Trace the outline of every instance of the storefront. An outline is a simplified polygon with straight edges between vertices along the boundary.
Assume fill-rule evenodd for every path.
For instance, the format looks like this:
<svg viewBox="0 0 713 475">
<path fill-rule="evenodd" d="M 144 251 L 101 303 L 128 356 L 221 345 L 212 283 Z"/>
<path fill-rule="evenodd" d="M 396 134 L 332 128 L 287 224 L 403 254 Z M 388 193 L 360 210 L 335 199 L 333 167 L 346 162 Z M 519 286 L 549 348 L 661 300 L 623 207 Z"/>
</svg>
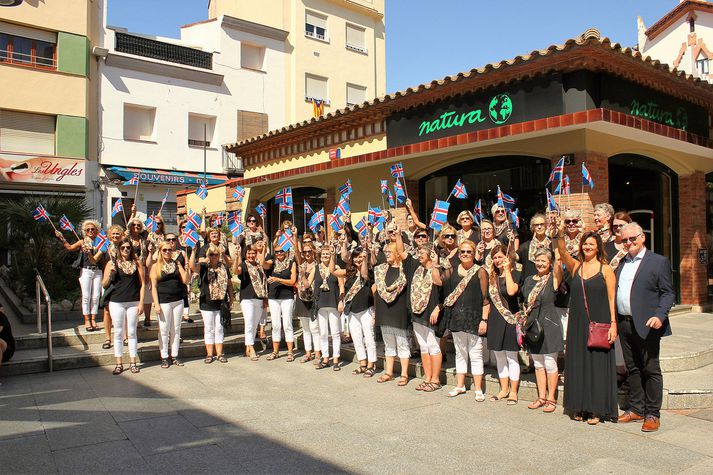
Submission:
<svg viewBox="0 0 713 475">
<path fill-rule="evenodd" d="M 681 303 L 703 306 L 707 303 L 706 208 L 706 173 L 713 172 L 713 143 L 710 139 L 713 85 L 669 71 L 667 67 L 641 58 L 636 52 L 618 48 L 592 30 L 585 36 L 534 54 L 432 82 L 323 117 L 230 146 L 229 150 L 243 158 L 247 173 L 239 183 L 249 189 L 246 205 L 251 209 L 259 202 L 268 202 L 282 186 L 323 188 L 326 214 L 331 212 L 339 195 L 336 189 L 350 177 L 354 191 L 351 200 L 352 212 L 364 212 L 368 205 L 380 204 L 379 179 L 390 179 L 389 166 L 400 161 L 403 165 L 407 190 L 423 221 L 429 216 L 435 199 L 445 199 L 459 178 L 468 188 L 468 200 L 451 199 L 451 222 L 462 208 L 471 210 L 479 199 L 486 211 L 495 200 L 497 187 L 515 198 L 520 211 L 522 233 L 526 233 L 529 217 L 546 205 L 545 190 L 550 170 L 562 155 L 566 157 L 564 172 L 570 177 L 571 195 L 559 198 L 561 206 L 582 210 L 587 226 L 592 227 L 593 204 L 609 201 L 617 210 L 629 210 L 646 231 L 649 247 L 671 258 Z M 585 163 L 595 182 L 593 190 L 582 186 L 581 164 Z"/>
</svg>

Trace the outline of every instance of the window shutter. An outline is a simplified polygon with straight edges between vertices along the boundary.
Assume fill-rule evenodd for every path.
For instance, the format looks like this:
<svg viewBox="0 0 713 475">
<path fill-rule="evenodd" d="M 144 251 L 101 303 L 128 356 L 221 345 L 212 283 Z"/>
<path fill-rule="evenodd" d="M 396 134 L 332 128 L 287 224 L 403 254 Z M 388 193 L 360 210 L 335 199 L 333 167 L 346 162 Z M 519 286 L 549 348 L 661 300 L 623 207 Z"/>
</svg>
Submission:
<svg viewBox="0 0 713 475">
<path fill-rule="evenodd" d="M 358 85 L 347 84 L 347 104 L 361 104 L 366 101 L 366 88 Z"/>
<path fill-rule="evenodd" d="M 348 45 L 355 46 L 364 50 L 365 46 L 365 29 L 347 23 L 346 28 L 346 42 Z"/>
<path fill-rule="evenodd" d="M 0 33 L 5 33 L 10 35 L 33 39 L 55 44 L 57 43 L 57 34 L 49 31 L 30 28 L 15 24 L 8 23 L 0 21 Z"/>
<path fill-rule="evenodd" d="M 309 11 L 306 11 L 306 23 L 318 27 L 322 28 L 326 30 L 327 26 L 327 21 L 326 17 L 320 15 Z"/>
<path fill-rule="evenodd" d="M 310 98 L 319 99 L 328 99 L 328 93 L 327 78 L 321 78 L 316 76 L 306 75 L 306 97 Z"/>
<path fill-rule="evenodd" d="M 56 116 L 43 115 L 3 110 L 0 114 L 0 150 L 5 151 L 51 155 L 55 155 L 55 136 Z"/>
</svg>

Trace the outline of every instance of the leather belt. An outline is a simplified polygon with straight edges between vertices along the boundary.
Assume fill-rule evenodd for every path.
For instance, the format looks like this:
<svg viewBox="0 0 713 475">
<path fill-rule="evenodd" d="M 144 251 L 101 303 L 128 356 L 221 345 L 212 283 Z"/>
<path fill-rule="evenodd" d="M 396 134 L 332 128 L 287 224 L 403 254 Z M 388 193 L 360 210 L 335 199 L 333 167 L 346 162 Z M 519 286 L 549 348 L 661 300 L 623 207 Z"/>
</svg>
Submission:
<svg viewBox="0 0 713 475">
<path fill-rule="evenodd" d="M 90 270 L 97 270 L 98 268 L 98 266 L 83 266 L 83 268 Z"/>
<path fill-rule="evenodd" d="M 633 321 L 633 317 L 631 315 L 627 315 L 617 314 L 617 318 L 618 320 L 627 321 Z"/>
</svg>

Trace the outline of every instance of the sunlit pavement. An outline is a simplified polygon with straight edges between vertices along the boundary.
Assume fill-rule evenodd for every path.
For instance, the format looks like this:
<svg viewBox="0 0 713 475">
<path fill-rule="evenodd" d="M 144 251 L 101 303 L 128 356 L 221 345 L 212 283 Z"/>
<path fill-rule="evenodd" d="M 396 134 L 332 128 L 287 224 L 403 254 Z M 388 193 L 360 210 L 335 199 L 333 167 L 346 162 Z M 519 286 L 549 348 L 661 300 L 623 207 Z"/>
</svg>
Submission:
<svg viewBox="0 0 713 475">
<path fill-rule="evenodd" d="M 471 392 L 453 399 L 445 397 L 449 387 L 429 394 L 414 390 L 419 380 L 413 380 L 403 389 L 394 382 L 381 384 L 350 374 L 355 365 L 345 365 L 339 373 L 330 368 L 318 371 L 311 364 L 287 363 L 284 356 L 274 362 L 263 359 L 257 362 L 233 356 L 227 364 L 190 361 L 183 367 L 144 366 L 139 374 L 112 375 L 108 367 L 4 378 L 0 387 L 0 473 L 227 473 L 246 472 L 269 473 L 416 473 L 420 472 L 509 473 L 615 472 L 708 473 L 713 472 L 713 409 L 687 413 L 664 411 L 661 430 L 654 434 L 642 434 L 640 426 L 608 423 L 594 426 L 573 422 L 559 412 L 551 415 L 528 410 L 525 403 L 507 407 L 504 402 L 477 403 Z"/>
</svg>

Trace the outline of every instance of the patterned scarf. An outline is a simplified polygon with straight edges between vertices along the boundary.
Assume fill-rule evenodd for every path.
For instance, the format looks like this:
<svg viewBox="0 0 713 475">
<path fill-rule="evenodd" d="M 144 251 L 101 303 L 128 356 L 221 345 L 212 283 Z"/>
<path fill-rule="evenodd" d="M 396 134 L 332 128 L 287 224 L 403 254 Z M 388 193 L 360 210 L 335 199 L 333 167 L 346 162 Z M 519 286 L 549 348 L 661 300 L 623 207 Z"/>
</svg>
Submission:
<svg viewBox="0 0 713 475">
<path fill-rule="evenodd" d="M 298 295 L 301 300 L 305 302 L 309 302 L 313 301 L 314 297 L 314 292 L 312 286 L 304 287 L 303 283 L 308 277 L 309 273 L 308 264 L 307 262 L 303 262 L 300 266 L 299 272 L 300 276 L 298 288 Z M 310 265 L 314 266 L 314 262 Z"/>
<path fill-rule="evenodd" d="M 128 261 L 124 260 L 117 260 L 116 264 L 121 271 L 126 275 L 130 275 L 134 274 L 137 270 L 137 266 L 135 261 L 133 260 Z"/>
<path fill-rule="evenodd" d="M 566 232 L 563 236 L 565 243 L 565 247 L 572 257 L 576 257 L 579 252 L 579 246 L 582 235 L 582 233 L 578 233 L 574 238 L 570 238 Z"/>
<path fill-rule="evenodd" d="M 551 240 L 549 237 L 545 237 L 545 239 L 541 241 L 534 237 L 530 242 L 528 250 L 528 260 L 534 263 L 535 261 L 535 255 L 538 250 L 543 249 L 551 249 Z"/>
<path fill-rule="evenodd" d="M 351 302 L 356 295 L 363 287 L 364 282 L 359 272 L 357 272 L 355 278 L 354 282 L 349 289 L 346 294 L 344 298 L 344 302 L 347 303 Z"/>
<path fill-rule="evenodd" d="M 597 230 L 597 232 L 601 238 L 603 243 L 606 243 L 610 241 L 612 237 L 612 235 L 611 231 L 607 225 L 606 225 L 601 228 Z"/>
<path fill-rule="evenodd" d="M 414 314 L 420 314 L 424 312 L 429 302 L 432 290 L 433 280 L 432 271 L 422 266 L 419 266 L 414 274 L 411 285 L 410 298 L 411 307 Z"/>
<path fill-rule="evenodd" d="M 505 222 L 499 224 L 495 223 L 493 223 L 494 229 L 494 234 L 495 238 L 499 238 L 502 235 L 508 231 L 509 227 L 507 220 L 503 221 Z"/>
<path fill-rule="evenodd" d="M 284 259 L 282 261 L 276 258 L 275 259 L 273 266 L 273 270 L 275 273 L 279 273 L 284 271 L 285 270 L 290 267 L 292 262 L 287 255 L 286 255 Z"/>
<path fill-rule="evenodd" d="M 467 237 L 466 234 L 464 230 L 460 229 L 456 231 L 457 244 L 459 245 L 464 241 L 469 239 L 473 236 L 474 232 L 473 228 L 471 228 Z"/>
<path fill-rule="evenodd" d="M 329 274 L 329 270 L 328 266 L 323 265 L 325 264 L 319 263 L 318 268 L 322 281 L 322 285 L 321 283 L 320 288 L 322 291 L 329 291 L 330 289 L 328 283 Z"/>
<path fill-rule="evenodd" d="M 626 251 L 622 249 L 623 250 L 618 250 L 617 254 L 613 257 L 609 263 L 613 270 L 616 270 L 622 259 L 626 256 L 627 252 Z"/>
<path fill-rule="evenodd" d="M 172 261 L 167 263 L 165 262 L 163 263 L 161 269 L 162 273 L 166 275 L 173 274 L 176 270 L 176 261 Z"/>
<path fill-rule="evenodd" d="M 522 313 L 525 318 L 530 314 L 534 307 L 537 299 L 551 278 L 549 273 L 544 276 L 541 276 L 540 280 L 537 282 L 528 296 L 526 306 L 522 309 Z"/>
<path fill-rule="evenodd" d="M 522 318 L 519 311 L 514 314 L 503 304 L 499 287 L 498 277 L 495 272 L 490 273 L 489 289 L 490 301 L 494 304 L 499 313 L 508 324 L 514 325 Z"/>
<path fill-rule="evenodd" d="M 477 273 L 481 266 L 474 264 L 467 272 L 466 274 L 457 285 L 455 289 L 448 295 L 444 301 L 444 306 L 452 307 L 460 297 L 465 290 L 470 281 Z M 457 269 L 454 269 L 454 272 L 457 272 Z"/>
<path fill-rule="evenodd" d="M 253 288 L 257 297 L 260 298 L 265 298 L 267 293 L 266 288 L 266 281 L 264 271 L 260 264 L 254 265 L 246 261 L 246 265 L 251 282 Z"/>
<path fill-rule="evenodd" d="M 228 275 L 224 265 L 220 265 L 215 268 L 209 267 L 207 273 L 207 277 L 210 299 L 211 300 L 224 300 L 228 286 Z"/>
<path fill-rule="evenodd" d="M 391 285 L 387 286 L 386 281 L 386 275 L 390 266 L 387 262 L 374 267 L 374 275 L 376 283 L 377 291 L 381 298 L 387 303 L 393 302 L 406 286 L 407 280 L 401 263 L 399 264 L 398 269 L 399 273 L 397 279 Z"/>
</svg>

